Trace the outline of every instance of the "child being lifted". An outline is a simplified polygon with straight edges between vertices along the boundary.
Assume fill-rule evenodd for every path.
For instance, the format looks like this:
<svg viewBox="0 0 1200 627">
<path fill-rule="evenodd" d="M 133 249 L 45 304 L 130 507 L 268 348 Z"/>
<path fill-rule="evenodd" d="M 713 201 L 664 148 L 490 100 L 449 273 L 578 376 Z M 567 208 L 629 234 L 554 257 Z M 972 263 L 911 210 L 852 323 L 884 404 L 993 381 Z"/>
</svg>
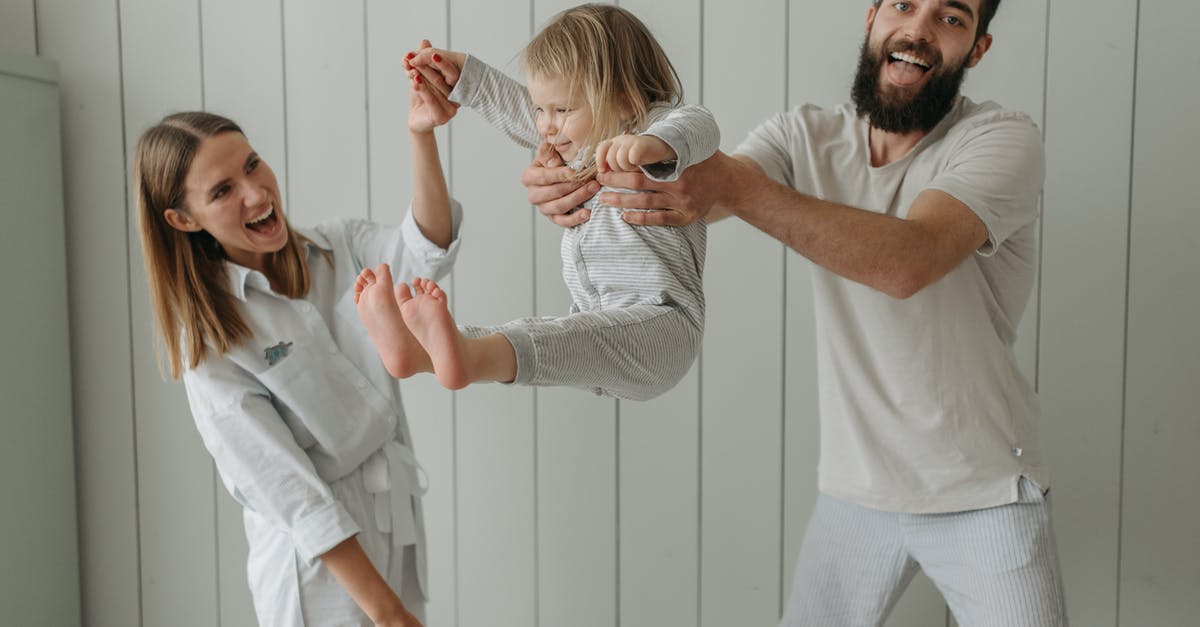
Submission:
<svg viewBox="0 0 1200 627">
<path fill-rule="evenodd" d="M 702 220 L 685 227 L 642 227 L 624 222 L 621 209 L 603 205 L 595 197 L 583 205 L 591 218 L 564 231 L 561 248 L 564 279 L 574 301 L 567 316 L 519 319 L 497 327 L 458 327 L 451 316 L 444 292 L 430 279 L 394 286 L 387 266 L 362 271 L 355 288 L 359 314 L 388 371 L 398 379 L 432 371 L 443 386 L 454 390 L 479 381 L 511 382 L 525 385 L 581 387 L 619 398 L 645 400 L 668 391 L 686 374 L 700 349 L 704 320 L 702 281 L 707 227 Z M 584 180 L 606 170 L 640 170 L 654 180 L 673 180 L 687 167 L 710 157 L 718 148 L 719 132 L 711 114 L 701 107 L 683 105 L 679 79 L 665 53 L 643 23 L 627 11 L 613 5 L 585 4 L 560 13 L 527 45 L 522 58 L 528 89 L 471 56 L 425 47 L 406 59 L 412 81 L 454 86 L 449 99 L 472 107 L 521 146 L 552 150 Z"/>
</svg>

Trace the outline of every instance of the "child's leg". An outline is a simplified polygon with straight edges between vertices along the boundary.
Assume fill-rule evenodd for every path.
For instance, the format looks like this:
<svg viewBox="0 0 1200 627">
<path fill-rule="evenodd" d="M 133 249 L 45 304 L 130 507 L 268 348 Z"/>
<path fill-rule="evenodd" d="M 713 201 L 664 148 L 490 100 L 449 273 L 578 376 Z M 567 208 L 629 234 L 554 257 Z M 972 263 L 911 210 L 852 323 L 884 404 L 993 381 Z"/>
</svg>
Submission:
<svg viewBox="0 0 1200 627">
<path fill-rule="evenodd" d="M 635 305 L 607 310 L 575 313 L 555 318 L 535 318 L 518 320 L 490 330 L 503 334 L 514 348 L 518 366 L 514 383 L 526 385 L 580 387 L 601 394 L 632 400 L 647 400 L 667 392 L 687 373 L 700 349 L 702 334 L 680 308 L 666 305 Z"/>
<path fill-rule="evenodd" d="M 381 264 L 374 269 L 364 269 L 357 278 L 355 285 L 355 302 L 361 319 L 389 374 L 397 378 L 407 378 L 419 372 L 432 372 L 432 364 L 429 357 L 405 324 L 393 290 L 392 278 L 387 264 Z"/>
<path fill-rule="evenodd" d="M 413 290 L 404 284 L 397 286 L 396 297 L 403 320 L 429 356 L 433 370 L 440 384 L 449 389 L 459 389 L 478 381 L 512 381 L 516 374 L 517 362 L 512 346 L 504 336 L 494 334 L 468 338 L 460 332 L 449 312 L 445 294 L 433 280 L 417 278 L 413 282 Z"/>
</svg>

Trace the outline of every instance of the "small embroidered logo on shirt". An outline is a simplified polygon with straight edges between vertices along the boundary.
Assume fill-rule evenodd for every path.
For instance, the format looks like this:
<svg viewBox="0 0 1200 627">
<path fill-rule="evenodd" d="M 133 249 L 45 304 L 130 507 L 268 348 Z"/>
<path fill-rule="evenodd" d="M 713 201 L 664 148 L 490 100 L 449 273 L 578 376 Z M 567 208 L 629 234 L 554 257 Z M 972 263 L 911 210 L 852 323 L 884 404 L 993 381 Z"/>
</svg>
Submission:
<svg viewBox="0 0 1200 627">
<path fill-rule="evenodd" d="M 294 344 L 291 342 L 281 342 L 276 345 L 269 347 L 264 350 L 266 360 L 269 366 L 273 366 L 288 355 L 290 348 Z"/>
</svg>

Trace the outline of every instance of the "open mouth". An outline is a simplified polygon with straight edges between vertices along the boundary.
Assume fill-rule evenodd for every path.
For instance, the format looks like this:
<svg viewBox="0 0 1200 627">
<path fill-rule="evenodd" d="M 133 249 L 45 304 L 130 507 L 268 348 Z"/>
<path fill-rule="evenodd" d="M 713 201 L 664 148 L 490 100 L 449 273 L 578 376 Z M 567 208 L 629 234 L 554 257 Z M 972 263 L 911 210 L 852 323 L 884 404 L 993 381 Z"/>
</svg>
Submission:
<svg viewBox="0 0 1200 627">
<path fill-rule="evenodd" d="M 274 202 L 266 210 L 251 220 L 245 223 L 246 228 L 259 233 L 268 233 L 274 230 L 279 224 L 279 218 L 276 212 Z"/>
<path fill-rule="evenodd" d="M 907 52 L 894 52 L 889 54 L 887 67 L 889 76 L 893 82 L 899 85 L 910 85 L 918 82 L 933 68 L 931 63 L 917 56 Z"/>
</svg>

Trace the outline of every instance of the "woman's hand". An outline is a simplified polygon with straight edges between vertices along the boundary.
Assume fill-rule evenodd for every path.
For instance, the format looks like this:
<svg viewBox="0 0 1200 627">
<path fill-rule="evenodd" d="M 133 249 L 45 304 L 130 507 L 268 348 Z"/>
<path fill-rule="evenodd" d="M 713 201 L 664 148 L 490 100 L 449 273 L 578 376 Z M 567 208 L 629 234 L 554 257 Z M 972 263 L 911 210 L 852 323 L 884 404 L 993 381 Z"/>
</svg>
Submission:
<svg viewBox="0 0 1200 627">
<path fill-rule="evenodd" d="M 466 59 L 466 53 L 445 50 L 434 48 L 428 40 L 422 40 L 420 47 L 415 51 L 409 52 L 404 59 L 404 67 L 414 81 L 416 76 L 421 76 L 424 83 L 444 96 L 448 97 L 459 78 Z"/>
<path fill-rule="evenodd" d="M 425 83 L 421 75 L 417 74 L 413 80 L 411 88 L 408 124 L 410 131 L 414 133 L 430 133 L 434 128 L 445 124 L 454 117 L 460 105 L 449 101 L 446 96 L 431 88 Z"/>
<path fill-rule="evenodd" d="M 574 170 L 563 165 L 562 160 L 549 143 L 543 143 L 538 149 L 534 160 L 521 176 L 521 183 L 528 189 L 528 201 L 537 207 L 540 212 L 556 224 L 563 227 L 572 227 L 586 221 L 590 216 L 590 212 L 579 207 L 597 193 L 601 187 L 593 180 L 579 181 Z"/>
</svg>

